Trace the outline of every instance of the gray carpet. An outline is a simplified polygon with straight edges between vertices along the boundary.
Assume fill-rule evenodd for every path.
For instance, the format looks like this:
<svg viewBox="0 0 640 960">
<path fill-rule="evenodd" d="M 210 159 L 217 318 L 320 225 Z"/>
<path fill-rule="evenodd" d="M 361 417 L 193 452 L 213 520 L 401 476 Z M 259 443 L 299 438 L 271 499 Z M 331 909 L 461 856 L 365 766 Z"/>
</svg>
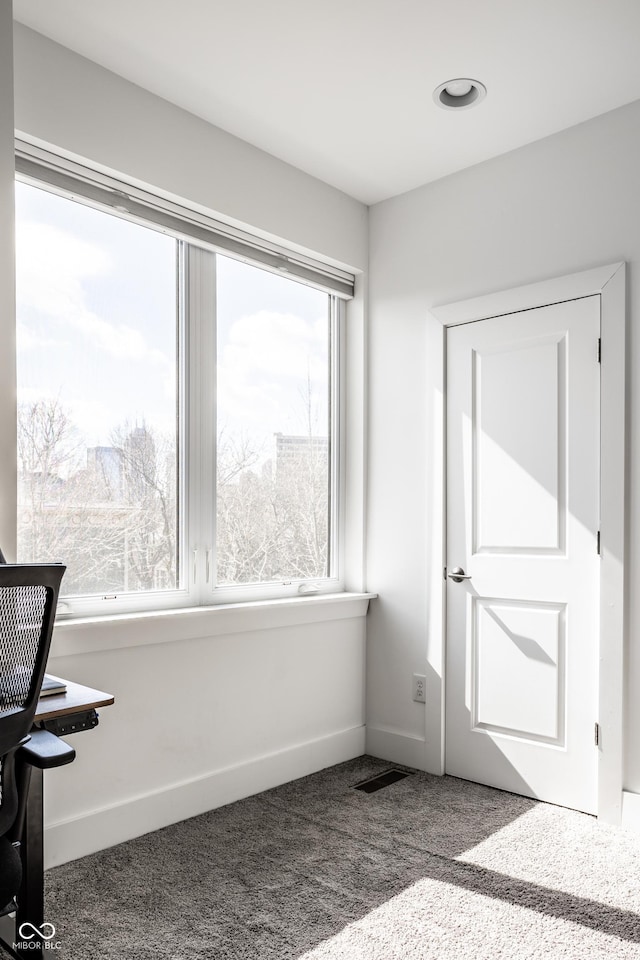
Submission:
<svg viewBox="0 0 640 960">
<path fill-rule="evenodd" d="M 416 773 L 371 795 L 353 789 L 353 785 L 392 766 L 382 761 L 363 757 L 47 872 L 47 919 L 55 923 L 61 946 L 56 957 L 83 960 L 163 957 L 216 960 L 439 960 L 458 958 L 521 960 L 640 958 L 640 836 L 597 824 L 594 818 L 459 780 Z"/>
</svg>

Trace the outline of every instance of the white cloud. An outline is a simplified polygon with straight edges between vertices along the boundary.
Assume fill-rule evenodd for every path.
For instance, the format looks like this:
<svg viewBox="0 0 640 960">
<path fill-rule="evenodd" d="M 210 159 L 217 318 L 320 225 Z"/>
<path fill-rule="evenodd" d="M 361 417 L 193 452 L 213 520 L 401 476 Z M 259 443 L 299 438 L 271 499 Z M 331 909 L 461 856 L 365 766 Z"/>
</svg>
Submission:
<svg viewBox="0 0 640 960">
<path fill-rule="evenodd" d="M 223 363 L 245 378 L 262 375 L 273 381 L 279 378 L 300 380 L 308 375 L 314 383 L 322 382 L 326 376 L 326 362 L 323 356 L 326 351 L 326 324 L 321 321 L 312 324 L 295 315 L 265 311 L 260 311 L 252 315 L 243 317 L 233 323 L 223 354 Z"/>
<path fill-rule="evenodd" d="M 20 353 L 26 353 L 33 350 L 37 350 L 45 348 L 50 349 L 58 347 L 61 342 L 50 338 L 43 337 L 34 330 L 22 322 L 18 321 L 16 325 L 16 337 L 17 351 Z"/>
<path fill-rule="evenodd" d="M 118 358 L 145 360 L 166 366 L 171 362 L 161 351 L 149 346 L 140 332 L 125 324 L 114 324 L 100 317 L 87 306 L 83 282 L 93 277 L 108 275 L 112 268 L 111 261 L 103 249 L 52 226 L 31 221 L 18 223 L 16 234 L 17 254 L 17 284 L 20 310 L 36 311 L 82 335 L 94 346 Z"/>
<path fill-rule="evenodd" d="M 304 431 L 307 414 L 307 377 L 309 381 L 312 407 L 326 407 L 327 361 L 327 321 L 321 318 L 313 323 L 293 314 L 261 311 L 237 320 L 231 325 L 226 342 L 221 348 L 218 360 L 218 408 L 222 423 L 239 426 L 269 437 L 273 432 L 297 433 Z"/>
</svg>

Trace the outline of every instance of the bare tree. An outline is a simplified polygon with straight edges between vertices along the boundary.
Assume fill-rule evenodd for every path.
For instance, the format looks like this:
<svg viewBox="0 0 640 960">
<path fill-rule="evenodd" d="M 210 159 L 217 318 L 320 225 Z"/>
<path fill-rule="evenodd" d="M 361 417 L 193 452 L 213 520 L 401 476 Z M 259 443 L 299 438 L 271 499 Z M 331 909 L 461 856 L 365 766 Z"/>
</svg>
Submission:
<svg viewBox="0 0 640 960">
<path fill-rule="evenodd" d="M 18 429 L 19 479 L 19 558 L 40 561 L 60 560 L 66 564 L 65 592 L 72 595 L 147 591 L 176 588 L 180 580 L 178 542 L 178 468 L 175 437 L 165 436 L 145 424 L 123 423 L 112 434 L 109 446 L 86 448 L 59 400 L 43 400 L 20 406 Z M 241 433 L 233 434 L 221 429 L 217 446 L 217 579 L 220 584 L 268 582 L 326 576 L 328 558 L 329 470 L 327 437 L 313 435 L 310 415 L 307 436 L 276 436 L 274 450 L 268 459 Z"/>
<path fill-rule="evenodd" d="M 83 465 L 84 448 L 68 415 L 58 400 L 44 399 L 33 403 L 20 405 L 18 413 L 18 490 L 19 496 L 18 539 L 20 559 L 31 561 L 60 561 L 68 565 L 63 589 L 68 593 L 81 593 L 107 589 L 113 586 L 113 560 L 120 537 L 117 528 L 111 523 L 105 523 L 94 505 L 98 498 L 94 482 Z"/>
<path fill-rule="evenodd" d="M 115 431 L 111 446 L 87 449 L 58 400 L 42 400 L 20 406 L 18 424 L 19 484 L 19 549 L 21 559 L 41 561 L 59 560 L 68 566 L 63 589 L 71 595 L 146 590 L 177 585 L 176 537 L 177 516 L 175 443 L 154 433 L 145 425 L 135 428 L 125 423 Z"/>
<path fill-rule="evenodd" d="M 72 424 L 58 399 L 43 399 L 30 404 L 20 404 L 18 411 L 18 451 L 19 465 L 23 473 L 45 477 L 58 476 L 69 470 L 69 465 L 77 464 L 80 447 Z"/>
<path fill-rule="evenodd" d="M 65 411 L 57 399 L 19 405 L 17 440 L 19 492 L 19 538 L 22 556 L 31 560 L 62 559 L 68 524 L 58 517 L 55 508 L 60 502 L 66 478 L 77 466 L 79 451 L 74 429 Z"/>
<path fill-rule="evenodd" d="M 328 557 L 328 443 L 325 437 L 276 435 L 273 455 L 258 472 L 254 467 L 259 457 L 244 441 L 231 445 L 226 437 L 222 443 L 222 468 L 218 472 L 217 499 L 217 581 L 223 584 L 267 582 L 326 576 Z"/>
<path fill-rule="evenodd" d="M 177 527 L 178 523 L 176 446 L 174 437 L 163 436 L 143 423 L 140 427 L 122 424 L 112 435 L 111 440 L 121 459 L 123 478 L 123 497 L 128 509 L 127 515 L 125 553 L 125 590 L 146 590 L 176 588 L 178 581 L 177 558 Z"/>
<path fill-rule="evenodd" d="M 260 582 L 268 578 L 267 567 L 272 551 L 271 533 L 267 522 L 270 509 L 268 471 L 262 470 L 262 475 L 254 470 L 260 459 L 259 454 L 244 432 L 232 434 L 223 426 L 218 433 L 216 469 L 216 509 L 217 581 L 222 584 Z"/>
<path fill-rule="evenodd" d="M 218 431 L 216 454 L 216 481 L 218 486 L 223 488 L 234 481 L 238 476 L 252 469 L 258 462 L 260 458 L 259 452 L 251 442 L 245 432 L 230 433 L 227 427 L 223 426 Z"/>
<path fill-rule="evenodd" d="M 282 570 L 287 570 L 289 579 L 310 579 L 328 576 L 329 498 L 329 463 L 327 438 L 304 437 L 295 439 L 299 441 L 293 457 L 286 458 L 277 468 L 277 481 L 275 487 L 276 512 L 279 519 L 279 562 Z"/>
</svg>

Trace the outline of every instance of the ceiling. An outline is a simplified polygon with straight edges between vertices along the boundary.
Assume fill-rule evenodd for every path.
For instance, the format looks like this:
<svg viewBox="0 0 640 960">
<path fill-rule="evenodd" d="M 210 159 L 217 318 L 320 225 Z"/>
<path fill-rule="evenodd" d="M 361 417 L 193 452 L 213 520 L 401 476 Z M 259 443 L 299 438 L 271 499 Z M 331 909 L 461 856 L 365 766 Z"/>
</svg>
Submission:
<svg viewBox="0 0 640 960">
<path fill-rule="evenodd" d="M 548 135 L 640 98 L 640 0 L 320 0 L 32 0 L 14 0 L 15 19 L 141 86 L 368 204 L 382 200 Z M 446 111 L 435 106 L 431 91 L 445 80 L 462 76 L 480 80 L 488 89 L 486 100 L 470 110 Z"/>
</svg>

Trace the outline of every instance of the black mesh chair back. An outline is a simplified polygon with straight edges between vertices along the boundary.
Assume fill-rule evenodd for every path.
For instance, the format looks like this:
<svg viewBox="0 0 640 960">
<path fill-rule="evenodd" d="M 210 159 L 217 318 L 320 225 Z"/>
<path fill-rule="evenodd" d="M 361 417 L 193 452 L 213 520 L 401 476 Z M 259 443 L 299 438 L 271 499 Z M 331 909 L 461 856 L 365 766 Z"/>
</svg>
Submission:
<svg viewBox="0 0 640 960">
<path fill-rule="evenodd" d="M 9 565 L 0 563 L 0 838 L 12 827 L 18 804 L 14 768 L 14 755 L 21 742 L 27 737 L 32 726 L 49 652 L 61 580 L 66 568 L 62 565 L 28 564 Z"/>
</svg>

